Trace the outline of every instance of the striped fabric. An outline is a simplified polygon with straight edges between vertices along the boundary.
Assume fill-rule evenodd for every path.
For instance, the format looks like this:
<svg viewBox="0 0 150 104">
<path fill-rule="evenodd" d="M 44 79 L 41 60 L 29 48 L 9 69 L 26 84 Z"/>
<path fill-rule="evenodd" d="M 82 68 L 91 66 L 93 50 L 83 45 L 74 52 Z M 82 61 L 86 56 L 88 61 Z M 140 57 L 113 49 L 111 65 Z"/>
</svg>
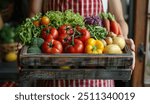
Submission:
<svg viewBox="0 0 150 104">
<path fill-rule="evenodd" d="M 100 0 L 44 0 L 43 6 L 44 8 L 43 7 L 44 12 L 48 11 L 49 10 L 53 10 L 64 11 L 68 9 L 70 9 L 74 11 L 75 13 L 79 12 L 82 16 L 90 16 L 94 15 L 95 16 L 99 14 L 103 10 L 102 1 Z M 51 87 L 55 86 L 64 87 L 114 87 L 114 81 L 112 80 L 48 80 L 44 83 L 48 85 L 46 86 L 51 86 Z"/>
<path fill-rule="evenodd" d="M 79 12 L 82 16 L 90 16 L 94 15 L 94 16 L 99 14 L 102 10 L 102 5 L 101 0 L 44 0 L 43 7 L 44 12 L 46 12 L 48 10 L 53 10 L 64 11 L 68 9 L 70 9 L 74 11 L 75 13 Z"/>
<path fill-rule="evenodd" d="M 36 86 L 41 87 L 114 87 L 114 81 L 112 80 L 38 80 Z"/>
</svg>

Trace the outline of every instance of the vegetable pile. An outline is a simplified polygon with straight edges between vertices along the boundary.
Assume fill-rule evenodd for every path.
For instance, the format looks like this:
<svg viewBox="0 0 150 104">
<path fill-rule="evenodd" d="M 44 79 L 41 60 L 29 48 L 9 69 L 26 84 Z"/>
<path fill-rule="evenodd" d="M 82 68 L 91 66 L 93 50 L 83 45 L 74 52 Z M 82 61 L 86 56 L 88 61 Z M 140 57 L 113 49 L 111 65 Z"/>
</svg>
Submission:
<svg viewBox="0 0 150 104">
<path fill-rule="evenodd" d="M 55 11 L 49 11 L 43 15 L 40 13 L 31 18 L 27 18 L 22 24 L 18 26 L 16 33 L 21 43 L 29 46 L 27 53 L 44 53 L 48 54 L 63 53 L 79 53 L 100 54 L 104 53 L 104 49 L 106 54 L 112 53 L 116 53 L 117 54 L 122 53 L 122 49 L 123 50 L 125 45 L 120 43 L 117 43 L 116 40 L 114 42 L 114 37 L 119 37 L 118 40 L 124 41 L 125 40 L 118 35 L 122 35 L 121 30 L 121 28 L 119 28 L 119 25 L 112 14 L 108 13 L 102 13 L 98 16 L 92 16 L 83 18 L 79 13 L 74 13 L 70 10 L 66 10 L 65 12 Z M 119 50 L 119 52 L 116 51 L 112 52 L 112 48 L 114 44 L 118 44 Z M 111 46 L 111 52 L 108 51 Z M 112 45 L 108 47 L 107 46 L 110 45 L 111 43 Z M 107 47 L 106 51 L 105 47 Z"/>
<path fill-rule="evenodd" d="M 17 41 L 16 39 L 15 28 L 8 24 L 3 25 L 5 26 L 0 30 L 0 42 L 3 43 L 9 43 L 7 44 L 13 43 Z"/>
</svg>

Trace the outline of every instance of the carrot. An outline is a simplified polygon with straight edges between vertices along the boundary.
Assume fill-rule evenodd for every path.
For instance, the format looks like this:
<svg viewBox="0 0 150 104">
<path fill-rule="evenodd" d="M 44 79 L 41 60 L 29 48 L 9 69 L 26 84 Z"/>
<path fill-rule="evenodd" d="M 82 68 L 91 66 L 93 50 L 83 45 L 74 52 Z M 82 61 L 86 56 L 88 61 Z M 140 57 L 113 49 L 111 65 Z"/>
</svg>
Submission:
<svg viewBox="0 0 150 104">
<path fill-rule="evenodd" d="M 119 23 L 118 24 L 118 35 L 123 35 L 121 27 Z"/>
<path fill-rule="evenodd" d="M 107 13 L 104 13 L 104 12 L 100 14 L 100 16 L 102 19 L 103 26 L 104 26 L 109 33 L 110 30 L 110 21 L 109 21 Z"/>
<path fill-rule="evenodd" d="M 120 33 L 119 32 L 118 28 L 118 24 L 116 20 L 115 19 L 114 15 L 113 15 L 109 13 L 108 12 L 108 17 L 110 21 L 110 31 L 115 33 L 116 34 Z"/>
</svg>

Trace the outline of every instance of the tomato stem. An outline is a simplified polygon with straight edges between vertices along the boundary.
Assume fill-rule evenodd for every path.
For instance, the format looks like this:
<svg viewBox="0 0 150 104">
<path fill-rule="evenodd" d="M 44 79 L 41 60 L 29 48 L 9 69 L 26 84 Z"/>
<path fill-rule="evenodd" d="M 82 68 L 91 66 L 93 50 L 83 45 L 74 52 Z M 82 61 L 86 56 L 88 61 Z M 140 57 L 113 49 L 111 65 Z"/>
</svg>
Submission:
<svg viewBox="0 0 150 104">
<path fill-rule="evenodd" d="M 50 46 L 48 47 L 53 47 L 53 45 L 52 41 L 51 42 L 50 41 L 48 45 Z"/>
</svg>

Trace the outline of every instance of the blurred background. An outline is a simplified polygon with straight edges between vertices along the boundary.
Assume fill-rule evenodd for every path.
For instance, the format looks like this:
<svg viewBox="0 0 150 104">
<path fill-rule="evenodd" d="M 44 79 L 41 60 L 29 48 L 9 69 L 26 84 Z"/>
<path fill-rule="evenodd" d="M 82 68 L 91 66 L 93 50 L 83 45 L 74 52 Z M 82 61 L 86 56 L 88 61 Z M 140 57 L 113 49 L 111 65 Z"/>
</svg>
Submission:
<svg viewBox="0 0 150 104">
<path fill-rule="evenodd" d="M 148 0 L 121 0 L 122 2 L 124 17 L 128 24 L 129 28 L 129 37 L 133 39 L 135 43 L 136 47 L 136 52 L 135 50 L 136 56 L 136 66 L 133 72 L 133 75 L 131 80 L 127 81 L 117 81 L 117 86 L 126 87 L 131 86 L 135 87 L 146 86 L 150 86 L 150 34 L 150 1 Z M 10 86 L 18 86 L 16 85 L 17 83 L 16 82 L 18 78 L 17 56 L 18 51 L 18 47 L 21 48 L 21 44 L 17 43 L 17 39 L 15 39 L 15 30 L 16 26 L 23 22 L 28 16 L 28 14 L 29 0 L 0 0 L 0 16 L 2 17 L 0 21 L 3 21 L 4 25 L 4 27 L 0 26 L 0 78 L 0 85 L 4 86 L 11 82 Z M 1 34 L 5 34 L 5 36 L 3 35 Z"/>
</svg>

